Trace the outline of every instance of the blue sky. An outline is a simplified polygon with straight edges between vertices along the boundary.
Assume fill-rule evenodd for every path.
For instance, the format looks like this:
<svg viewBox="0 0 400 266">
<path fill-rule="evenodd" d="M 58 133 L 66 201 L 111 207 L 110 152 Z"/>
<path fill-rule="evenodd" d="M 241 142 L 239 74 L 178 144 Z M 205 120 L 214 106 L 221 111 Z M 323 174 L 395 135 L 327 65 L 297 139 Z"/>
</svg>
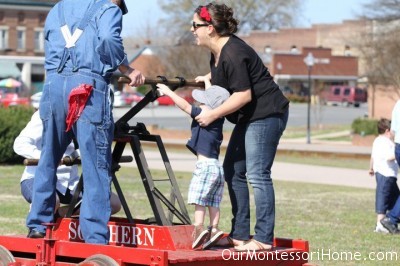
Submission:
<svg viewBox="0 0 400 266">
<path fill-rule="evenodd" d="M 303 17 L 304 15 L 303 22 L 306 26 L 307 25 L 318 23 L 337 23 L 342 21 L 346 19 L 352 19 L 356 17 L 361 14 L 362 6 L 363 4 L 371 2 L 371 0 L 305 0 L 304 6 Z"/>
<path fill-rule="evenodd" d="M 304 1 L 302 14 L 299 14 L 299 22 L 304 26 L 309 26 L 316 23 L 340 23 L 342 20 L 355 18 L 357 14 L 361 13 L 362 4 L 372 1 L 370 0 L 301 0 Z M 157 0 L 125 0 L 128 7 L 129 12 L 124 19 L 124 33 L 128 34 L 133 33 L 137 33 L 141 31 L 149 25 L 151 26 L 155 26 L 159 16 L 160 16 L 161 12 L 157 4 Z M 139 21 L 136 24 L 135 21 Z"/>
</svg>

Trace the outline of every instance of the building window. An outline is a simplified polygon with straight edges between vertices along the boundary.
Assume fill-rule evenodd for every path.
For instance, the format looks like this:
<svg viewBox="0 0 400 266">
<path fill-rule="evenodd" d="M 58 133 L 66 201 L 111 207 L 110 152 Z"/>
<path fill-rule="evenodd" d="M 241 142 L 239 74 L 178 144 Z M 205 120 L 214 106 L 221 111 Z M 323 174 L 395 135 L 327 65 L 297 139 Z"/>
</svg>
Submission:
<svg viewBox="0 0 400 266">
<path fill-rule="evenodd" d="M 25 51 L 26 47 L 26 28 L 24 27 L 17 27 L 17 50 L 20 51 Z"/>
<path fill-rule="evenodd" d="M 35 29 L 34 40 L 34 48 L 35 52 L 44 52 L 44 33 L 43 28 L 39 28 L 41 29 Z"/>
<path fill-rule="evenodd" d="M 8 45 L 9 39 L 8 41 L 9 32 L 8 27 L 0 27 L 0 50 L 5 50 L 9 48 Z"/>
<path fill-rule="evenodd" d="M 18 22 L 23 22 L 25 19 L 25 14 L 21 12 L 19 13 L 18 14 Z"/>
<path fill-rule="evenodd" d="M 39 14 L 39 18 L 38 16 L 39 20 L 39 24 L 43 24 L 44 23 L 46 18 L 46 14 Z"/>
</svg>

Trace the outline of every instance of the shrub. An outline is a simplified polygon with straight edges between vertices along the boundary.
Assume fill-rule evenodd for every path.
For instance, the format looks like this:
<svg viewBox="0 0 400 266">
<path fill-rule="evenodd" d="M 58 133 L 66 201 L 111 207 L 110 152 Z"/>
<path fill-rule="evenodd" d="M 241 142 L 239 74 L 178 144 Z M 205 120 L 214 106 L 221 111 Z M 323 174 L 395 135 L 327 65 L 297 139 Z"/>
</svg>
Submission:
<svg viewBox="0 0 400 266">
<path fill-rule="evenodd" d="M 306 103 L 308 98 L 309 97 L 303 96 L 302 96 L 294 94 L 285 94 L 286 98 L 289 98 L 287 99 L 291 101 L 289 102 L 296 103 Z"/>
<path fill-rule="evenodd" d="M 377 126 L 378 120 L 373 119 L 357 118 L 352 123 L 351 127 L 352 131 L 354 134 L 358 134 L 363 136 L 368 135 L 378 135 L 378 131 Z"/>
<path fill-rule="evenodd" d="M 22 106 L 14 106 L 7 108 L 0 108 L 0 163 L 22 163 L 23 158 L 13 152 L 13 144 L 15 139 L 30 120 L 31 117 L 35 110 L 30 107 Z"/>
</svg>

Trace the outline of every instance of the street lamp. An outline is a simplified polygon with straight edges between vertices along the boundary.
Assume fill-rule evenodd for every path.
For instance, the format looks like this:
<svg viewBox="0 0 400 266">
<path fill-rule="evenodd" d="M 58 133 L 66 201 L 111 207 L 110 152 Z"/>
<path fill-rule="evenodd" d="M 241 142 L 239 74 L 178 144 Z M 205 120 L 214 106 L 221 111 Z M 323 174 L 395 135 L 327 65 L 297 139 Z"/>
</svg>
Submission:
<svg viewBox="0 0 400 266">
<path fill-rule="evenodd" d="M 310 118 L 311 98 L 311 74 L 312 68 L 315 62 L 315 59 L 312 53 L 310 51 L 307 56 L 304 58 L 304 62 L 306 65 L 308 69 L 308 91 L 307 110 L 307 144 L 309 144 L 311 143 L 310 122 Z"/>
</svg>

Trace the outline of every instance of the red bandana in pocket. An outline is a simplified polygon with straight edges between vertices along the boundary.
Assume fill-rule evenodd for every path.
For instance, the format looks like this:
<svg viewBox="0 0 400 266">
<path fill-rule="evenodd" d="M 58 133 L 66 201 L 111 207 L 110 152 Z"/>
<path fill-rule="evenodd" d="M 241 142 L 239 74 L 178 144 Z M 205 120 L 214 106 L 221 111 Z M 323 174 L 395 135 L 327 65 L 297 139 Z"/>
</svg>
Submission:
<svg viewBox="0 0 400 266">
<path fill-rule="evenodd" d="M 88 84 L 82 84 L 77 87 L 71 90 L 68 101 L 69 103 L 68 116 L 67 114 L 66 123 L 67 127 L 66 132 L 67 132 L 71 129 L 73 124 L 78 120 L 85 106 L 88 99 L 93 88 L 93 86 Z"/>
</svg>

